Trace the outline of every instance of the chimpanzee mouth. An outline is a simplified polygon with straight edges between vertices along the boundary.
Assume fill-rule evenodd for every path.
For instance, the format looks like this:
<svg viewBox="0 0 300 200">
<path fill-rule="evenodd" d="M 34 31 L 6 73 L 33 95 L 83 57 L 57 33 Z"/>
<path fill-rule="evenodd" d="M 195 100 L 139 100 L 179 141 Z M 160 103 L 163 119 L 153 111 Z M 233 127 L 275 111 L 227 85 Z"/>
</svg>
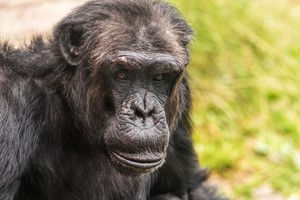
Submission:
<svg viewBox="0 0 300 200">
<path fill-rule="evenodd" d="M 146 158 L 140 158 L 140 156 L 135 154 L 130 154 L 119 152 L 112 151 L 111 154 L 112 160 L 113 160 L 123 167 L 127 172 L 136 173 L 145 173 L 153 171 L 164 163 L 164 156 L 153 156 Z M 144 153 L 143 156 L 145 156 Z"/>
</svg>

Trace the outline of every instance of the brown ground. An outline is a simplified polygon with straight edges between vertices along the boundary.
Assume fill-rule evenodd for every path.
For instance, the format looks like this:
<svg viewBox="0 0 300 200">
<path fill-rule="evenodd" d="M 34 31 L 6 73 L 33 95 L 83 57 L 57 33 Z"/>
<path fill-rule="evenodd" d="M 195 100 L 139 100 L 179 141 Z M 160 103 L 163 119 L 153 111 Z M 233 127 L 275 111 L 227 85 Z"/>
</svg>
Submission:
<svg viewBox="0 0 300 200">
<path fill-rule="evenodd" d="M 58 21 L 75 7 L 85 1 L 81 0 L 17 0 L 0 0 L 0 38 L 6 40 L 19 44 L 25 40 L 27 41 L 33 34 L 42 33 L 47 33 L 53 26 Z"/>
</svg>

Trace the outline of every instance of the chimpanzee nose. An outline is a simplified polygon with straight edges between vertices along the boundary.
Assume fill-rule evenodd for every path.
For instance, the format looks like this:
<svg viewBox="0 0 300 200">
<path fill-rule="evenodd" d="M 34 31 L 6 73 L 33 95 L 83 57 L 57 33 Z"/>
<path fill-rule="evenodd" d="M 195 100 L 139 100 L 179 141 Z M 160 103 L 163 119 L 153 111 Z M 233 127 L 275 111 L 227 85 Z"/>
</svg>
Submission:
<svg viewBox="0 0 300 200">
<path fill-rule="evenodd" d="M 145 121 L 146 121 L 147 118 L 152 118 L 154 111 L 153 107 L 150 108 L 146 107 L 141 107 L 140 105 L 136 105 L 138 106 L 135 106 L 134 111 L 134 113 L 137 118 L 142 118 L 144 122 Z"/>
<path fill-rule="evenodd" d="M 144 123 L 148 118 L 153 118 L 154 112 L 154 102 L 150 100 L 152 99 L 147 99 L 147 97 L 146 95 L 142 97 L 142 96 L 137 94 L 137 95 L 134 96 L 134 100 L 132 103 L 131 108 L 134 112 L 134 118 L 137 119 L 142 119 Z"/>
</svg>

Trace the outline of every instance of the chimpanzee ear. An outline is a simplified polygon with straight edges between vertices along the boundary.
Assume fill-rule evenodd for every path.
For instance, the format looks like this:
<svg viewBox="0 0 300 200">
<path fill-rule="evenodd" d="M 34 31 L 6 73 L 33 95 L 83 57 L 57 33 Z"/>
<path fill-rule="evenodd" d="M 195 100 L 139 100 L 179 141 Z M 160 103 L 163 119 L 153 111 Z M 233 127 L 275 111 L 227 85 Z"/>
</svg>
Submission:
<svg viewBox="0 0 300 200">
<path fill-rule="evenodd" d="M 81 60 L 82 54 L 82 40 L 83 32 L 84 32 L 82 27 L 74 25 L 70 25 L 72 26 L 66 26 L 62 31 L 59 36 L 59 43 L 60 49 L 64 57 L 69 64 L 74 66 L 79 65 Z"/>
</svg>

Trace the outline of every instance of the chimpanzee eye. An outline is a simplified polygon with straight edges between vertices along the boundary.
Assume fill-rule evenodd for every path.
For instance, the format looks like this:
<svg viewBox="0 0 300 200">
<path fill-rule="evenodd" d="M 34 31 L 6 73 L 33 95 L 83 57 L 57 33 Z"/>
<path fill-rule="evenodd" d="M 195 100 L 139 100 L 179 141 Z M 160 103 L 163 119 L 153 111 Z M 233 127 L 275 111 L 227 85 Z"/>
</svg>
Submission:
<svg viewBox="0 0 300 200">
<path fill-rule="evenodd" d="M 161 81 L 165 79 L 165 75 L 163 74 L 158 74 L 153 77 L 153 81 Z"/>
<path fill-rule="evenodd" d="M 126 71 L 121 70 L 116 72 L 115 73 L 114 75 L 116 79 L 121 80 L 128 80 L 129 79 L 128 74 Z"/>
</svg>

